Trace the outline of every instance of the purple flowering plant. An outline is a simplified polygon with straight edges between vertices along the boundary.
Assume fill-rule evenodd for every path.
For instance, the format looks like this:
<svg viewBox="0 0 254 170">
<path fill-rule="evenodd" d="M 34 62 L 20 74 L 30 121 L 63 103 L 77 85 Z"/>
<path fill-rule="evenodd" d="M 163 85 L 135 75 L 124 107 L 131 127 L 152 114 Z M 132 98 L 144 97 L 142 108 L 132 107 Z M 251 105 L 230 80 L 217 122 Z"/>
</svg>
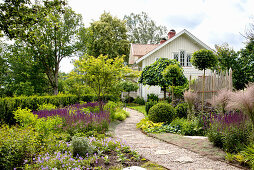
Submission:
<svg viewBox="0 0 254 170">
<path fill-rule="evenodd" d="M 97 101 L 93 103 L 76 104 L 63 108 L 62 108 L 51 110 L 47 110 L 35 111 L 34 114 L 38 115 L 38 118 L 46 118 L 50 117 L 57 116 L 61 117 L 63 121 L 63 124 L 55 128 L 58 128 L 63 130 L 73 135 L 74 134 L 78 132 L 86 132 L 94 130 L 100 132 L 105 132 L 107 129 L 110 122 L 110 116 L 108 112 L 104 111 L 98 112 L 98 109 L 92 109 L 90 108 L 95 108 L 99 105 Z M 89 114 L 86 108 L 87 108 L 92 111 Z"/>
</svg>

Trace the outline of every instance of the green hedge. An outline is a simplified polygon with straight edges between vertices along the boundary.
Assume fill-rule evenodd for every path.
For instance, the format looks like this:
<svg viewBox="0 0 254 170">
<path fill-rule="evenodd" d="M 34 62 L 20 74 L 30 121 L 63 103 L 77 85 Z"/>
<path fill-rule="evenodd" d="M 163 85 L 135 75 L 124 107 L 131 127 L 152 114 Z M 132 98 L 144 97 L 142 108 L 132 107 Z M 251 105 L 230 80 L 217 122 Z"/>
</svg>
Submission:
<svg viewBox="0 0 254 170">
<path fill-rule="evenodd" d="M 14 124 L 15 122 L 14 118 L 13 117 L 13 111 L 17 110 L 18 107 L 24 108 L 28 108 L 32 110 L 37 110 L 38 106 L 44 103 L 50 103 L 58 107 L 62 107 L 77 103 L 80 101 L 90 102 L 97 99 L 96 98 L 96 97 L 92 95 L 86 95 L 79 97 L 75 95 L 67 95 L 59 94 L 61 95 L 51 96 L 30 96 L 28 97 L 24 96 L 16 97 L 12 97 L 0 98 L 0 122 L 2 123 L 4 122 L 10 124 Z"/>
</svg>

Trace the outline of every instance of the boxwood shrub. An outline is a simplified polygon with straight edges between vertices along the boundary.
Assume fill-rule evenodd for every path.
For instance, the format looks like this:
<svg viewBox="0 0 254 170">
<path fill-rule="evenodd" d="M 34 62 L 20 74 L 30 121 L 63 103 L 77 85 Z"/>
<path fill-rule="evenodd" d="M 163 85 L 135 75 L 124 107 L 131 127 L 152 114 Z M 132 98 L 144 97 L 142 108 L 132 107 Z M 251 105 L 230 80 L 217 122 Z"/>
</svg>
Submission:
<svg viewBox="0 0 254 170">
<path fill-rule="evenodd" d="M 175 110 L 173 106 L 167 103 L 159 103 L 150 108 L 148 115 L 148 118 L 152 121 L 156 123 L 159 122 L 163 122 L 170 123 L 175 117 Z"/>
</svg>

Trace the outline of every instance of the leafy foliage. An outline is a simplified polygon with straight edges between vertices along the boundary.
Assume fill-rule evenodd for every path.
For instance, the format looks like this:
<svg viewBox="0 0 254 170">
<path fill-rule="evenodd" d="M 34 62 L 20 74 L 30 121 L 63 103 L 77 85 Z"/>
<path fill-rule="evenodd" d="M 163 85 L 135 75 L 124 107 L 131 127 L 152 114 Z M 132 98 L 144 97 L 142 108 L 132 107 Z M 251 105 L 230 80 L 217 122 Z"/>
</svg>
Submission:
<svg viewBox="0 0 254 170">
<path fill-rule="evenodd" d="M 88 139 L 84 137 L 80 137 L 74 136 L 73 135 L 71 143 L 73 156 L 76 157 L 77 155 L 82 157 L 86 157 L 87 152 L 89 154 L 93 153 L 94 149 L 91 145 Z"/>
<path fill-rule="evenodd" d="M 129 15 L 125 15 L 124 18 L 126 21 L 127 28 L 128 32 L 128 39 L 131 43 L 150 44 L 157 44 L 160 42 L 161 38 L 167 34 L 167 30 L 165 26 L 157 26 L 155 22 L 144 12 L 143 12 L 139 14 L 136 14 L 132 13 Z"/>
<path fill-rule="evenodd" d="M 150 108 L 157 104 L 159 102 L 155 101 L 151 100 L 153 101 L 149 101 L 145 103 L 145 110 L 147 115 L 148 115 Z"/>
<path fill-rule="evenodd" d="M 138 104 L 139 105 L 145 105 L 145 101 L 143 97 L 137 96 L 134 101 L 134 103 Z"/>
<path fill-rule="evenodd" d="M 150 108 L 149 112 L 148 113 L 148 118 L 152 121 L 156 123 L 159 122 L 163 122 L 170 123 L 175 117 L 175 109 L 170 104 L 166 103 L 159 103 Z"/>
<path fill-rule="evenodd" d="M 132 72 L 132 70 L 126 66 L 123 65 L 123 57 L 117 57 L 113 59 L 108 59 L 108 57 L 106 56 L 101 55 L 97 58 L 93 57 L 94 56 L 84 57 L 79 60 L 75 61 L 75 66 L 79 74 L 76 72 L 72 72 L 76 77 L 82 80 L 86 80 L 86 82 L 94 91 L 100 102 L 106 94 L 109 94 L 111 89 L 119 82 L 126 77 L 126 75 Z"/>
<path fill-rule="evenodd" d="M 175 108 L 176 112 L 176 116 L 180 118 L 187 118 L 188 104 L 186 103 L 182 103 L 178 104 Z"/>
<path fill-rule="evenodd" d="M 158 60 L 149 66 L 146 66 L 143 70 L 139 79 L 139 83 L 142 83 L 143 85 L 158 86 L 162 87 L 162 88 L 164 92 L 164 98 L 166 98 L 166 87 L 168 87 L 170 83 L 170 80 L 167 80 L 164 78 L 162 73 L 166 67 L 172 64 L 176 64 L 178 63 L 174 60 L 172 60 L 164 58 L 159 58 Z"/>
<path fill-rule="evenodd" d="M 192 65 L 196 68 L 200 70 L 205 70 L 209 68 L 211 68 L 215 66 L 216 66 L 217 62 L 217 58 L 213 52 L 209 50 L 201 49 L 201 50 L 194 52 L 192 57 L 191 60 Z"/>
<path fill-rule="evenodd" d="M 87 41 L 87 54 L 92 56 L 97 57 L 101 55 L 108 55 L 108 58 L 112 59 L 117 57 L 119 56 L 128 55 L 129 53 L 129 43 L 127 40 L 127 30 L 124 21 L 119 19 L 116 17 L 112 17 L 110 13 L 105 12 L 100 16 L 100 20 L 92 22 L 90 27 L 87 30 L 89 37 Z"/>
<path fill-rule="evenodd" d="M 149 94 L 147 94 L 147 101 L 151 101 L 158 102 L 159 100 L 159 99 L 158 95 L 151 93 Z"/>
</svg>

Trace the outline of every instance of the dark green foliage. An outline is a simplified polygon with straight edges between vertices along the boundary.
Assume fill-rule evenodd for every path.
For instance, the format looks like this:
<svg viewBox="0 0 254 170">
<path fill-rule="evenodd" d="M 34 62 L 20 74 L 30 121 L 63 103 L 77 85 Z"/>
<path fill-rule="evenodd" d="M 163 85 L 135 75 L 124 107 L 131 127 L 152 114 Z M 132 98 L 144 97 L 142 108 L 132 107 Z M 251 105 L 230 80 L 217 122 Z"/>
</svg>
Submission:
<svg viewBox="0 0 254 170">
<path fill-rule="evenodd" d="M 217 60 L 217 58 L 213 52 L 209 50 L 201 49 L 201 50 L 194 52 L 192 57 L 191 60 L 192 65 L 196 68 L 200 70 L 205 70 L 209 68 L 211 68 L 215 66 L 216 66 L 218 58 Z"/>
<path fill-rule="evenodd" d="M 137 96 L 138 97 L 134 100 L 134 104 L 135 103 L 139 105 L 145 105 L 145 101 L 143 97 Z"/>
<path fill-rule="evenodd" d="M 170 104 L 166 103 L 159 103 L 150 108 L 148 116 L 148 118 L 152 121 L 156 123 L 159 122 L 163 122 L 170 123 L 175 117 L 175 109 Z"/>
<path fill-rule="evenodd" d="M 147 114 L 148 115 L 150 108 L 157 104 L 159 102 L 155 101 L 149 101 L 145 103 L 145 110 Z"/>
<path fill-rule="evenodd" d="M 124 99 L 124 103 L 130 103 L 134 102 L 134 98 L 130 96 L 128 97 L 127 95 Z"/>
<path fill-rule="evenodd" d="M 157 85 L 161 87 L 164 92 L 164 98 L 166 98 L 166 89 L 170 84 L 170 80 L 166 80 L 163 76 L 162 73 L 166 67 L 172 64 L 176 64 L 178 63 L 174 60 L 172 60 L 165 58 L 159 58 L 158 60 L 149 66 L 146 66 L 143 70 L 139 79 L 139 83 L 141 83 L 144 85 L 157 86 Z"/>
<path fill-rule="evenodd" d="M 154 101 L 158 102 L 159 100 L 159 99 L 158 95 L 151 93 L 152 94 L 147 94 L 147 101 Z"/>
<path fill-rule="evenodd" d="M 86 157 L 87 152 L 89 154 L 91 154 L 92 153 L 94 149 L 91 144 L 90 144 L 88 139 L 84 137 L 79 137 L 73 136 L 72 139 L 71 143 L 73 156 L 76 157 L 78 155 L 82 157 Z"/>
<path fill-rule="evenodd" d="M 244 157 L 244 159 L 251 168 L 252 169 L 254 169 L 254 145 L 253 143 L 251 144 L 244 149 L 241 153 Z"/>
<path fill-rule="evenodd" d="M 85 95 L 80 97 L 73 95 L 59 95 L 55 96 L 35 96 L 25 97 L 25 96 L 9 98 L 10 97 L 4 98 L 0 98 L 0 122 L 4 122 L 10 124 L 14 124 L 15 122 L 14 118 L 13 117 L 13 111 L 17 110 L 18 107 L 24 108 L 28 108 L 34 111 L 38 109 L 38 105 L 41 105 L 45 103 L 50 103 L 58 107 L 63 106 L 65 106 L 78 103 L 80 101 L 90 102 L 96 99 L 96 97 L 92 95 Z"/>
<path fill-rule="evenodd" d="M 175 108 L 176 112 L 176 116 L 180 118 L 187 118 L 187 116 L 188 104 L 186 103 L 182 103 L 178 104 Z"/>
</svg>

